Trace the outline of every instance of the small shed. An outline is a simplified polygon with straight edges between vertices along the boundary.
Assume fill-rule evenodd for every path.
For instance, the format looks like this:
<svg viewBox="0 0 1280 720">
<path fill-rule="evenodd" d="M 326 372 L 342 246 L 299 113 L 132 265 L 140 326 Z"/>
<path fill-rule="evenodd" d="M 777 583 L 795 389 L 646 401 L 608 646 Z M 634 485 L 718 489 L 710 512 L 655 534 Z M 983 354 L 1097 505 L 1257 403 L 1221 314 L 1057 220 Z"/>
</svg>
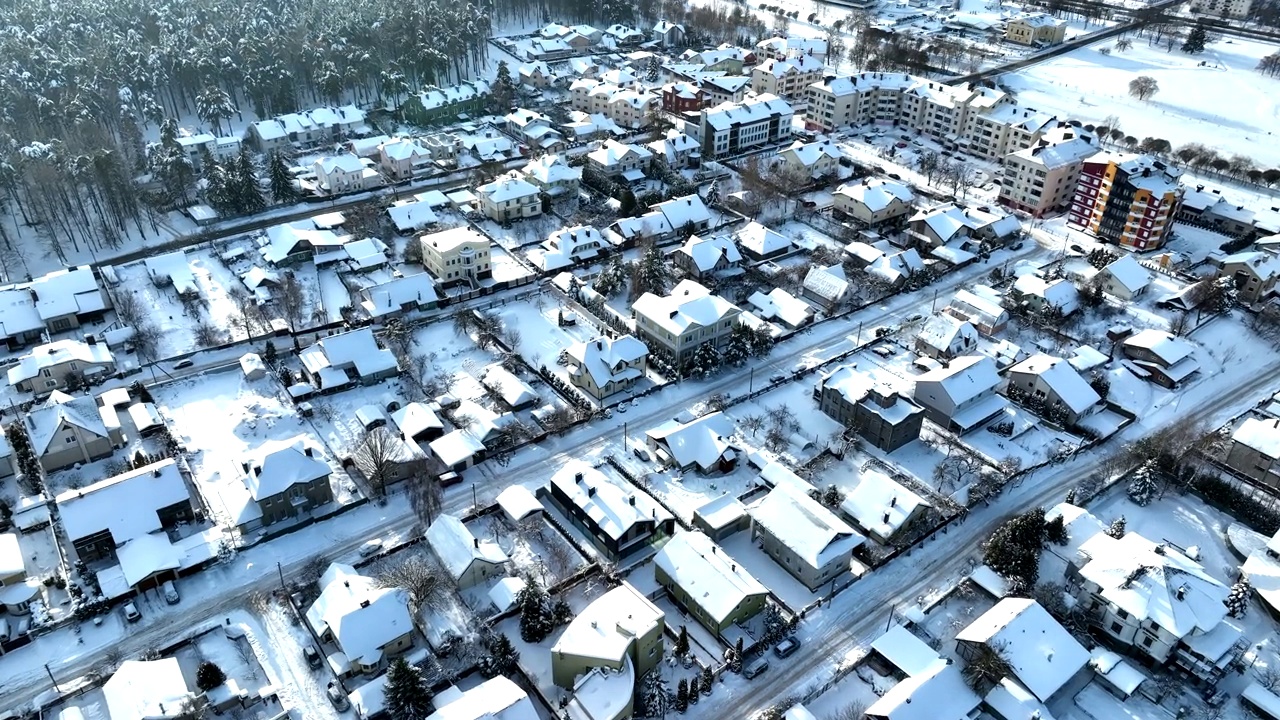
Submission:
<svg viewBox="0 0 1280 720">
<path fill-rule="evenodd" d="M 387 425 L 387 418 L 381 407 L 370 404 L 358 408 L 355 413 L 356 419 L 365 430 L 370 430 Z"/>
<path fill-rule="evenodd" d="M 246 353 L 240 357 L 239 362 L 246 379 L 252 381 L 260 379 L 266 375 L 266 369 L 265 364 L 260 356 L 255 353 Z"/>
<path fill-rule="evenodd" d="M 128 414 L 139 434 L 146 435 L 159 430 L 163 425 L 163 421 L 155 405 L 151 403 L 135 403 L 129 407 Z"/>
<path fill-rule="evenodd" d="M 712 500 L 695 509 L 693 517 L 693 525 L 713 540 L 718 542 L 750 526 L 750 517 L 744 504 L 731 494 L 726 494 Z"/>
<path fill-rule="evenodd" d="M 514 522 L 519 522 L 531 516 L 539 515 L 544 512 L 545 508 L 532 492 L 522 485 L 511 485 L 502 491 L 496 498 L 498 504 L 510 520 Z"/>
</svg>

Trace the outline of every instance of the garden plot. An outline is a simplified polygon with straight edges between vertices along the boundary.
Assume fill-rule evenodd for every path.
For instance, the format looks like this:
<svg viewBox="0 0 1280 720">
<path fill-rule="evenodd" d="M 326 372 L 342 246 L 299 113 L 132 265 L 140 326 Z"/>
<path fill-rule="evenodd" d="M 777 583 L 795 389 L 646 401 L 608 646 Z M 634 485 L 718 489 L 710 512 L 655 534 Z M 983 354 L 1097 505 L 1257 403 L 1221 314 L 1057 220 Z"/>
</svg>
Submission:
<svg viewBox="0 0 1280 720">
<path fill-rule="evenodd" d="M 469 522 L 468 527 L 476 538 L 493 538 L 512 561 L 512 575 L 531 574 L 543 581 L 544 586 L 554 586 L 586 565 L 586 560 L 563 535 L 547 522 L 541 514 L 534 515 L 518 524 L 512 523 L 503 513 L 481 516 Z"/>
<path fill-rule="evenodd" d="M 657 472 L 649 472 L 641 475 L 640 486 L 660 501 L 685 523 L 692 522 L 694 511 L 706 503 L 727 493 L 741 495 L 749 490 L 758 472 L 747 465 L 745 458 L 741 458 L 736 468 L 730 473 L 707 476 L 692 470 L 684 473 L 675 468 Z"/>
<path fill-rule="evenodd" d="M 541 215 L 534 218 L 528 218 L 503 225 L 491 219 L 480 220 L 476 224 L 479 229 L 503 248 L 513 250 L 539 244 L 551 233 L 559 229 L 564 222 L 552 215 Z"/>
<path fill-rule="evenodd" d="M 1112 47 L 1111 41 L 1074 51 L 1000 78 L 1004 87 L 1015 92 L 1021 104 L 1068 118 L 1096 124 L 1114 116 L 1125 133 L 1139 139 L 1150 136 L 1166 139 L 1176 147 L 1199 141 L 1228 157 L 1237 154 L 1252 158 L 1260 168 L 1280 167 L 1280 145 L 1272 139 L 1280 116 L 1280 80 L 1254 72 L 1259 60 L 1277 50 L 1274 45 L 1237 38 L 1210 43 L 1203 54 L 1188 55 L 1175 48 L 1170 52 L 1164 45 L 1150 46 L 1144 37 L 1135 37 L 1132 50 L 1104 55 L 1099 50 Z M 1160 90 L 1147 102 L 1140 101 L 1129 93 L 1129 82 L 1140 75 L 1155 78 Z"/>
<path fill-rule="evenodd" d="M 390 420 L 390 415 L 403 404 L 406 393 L 399 381 L 392 379 L 369 386 L 358 386 L 338 393 L 313 397 L 309 401 L 314 408 L 314 415 L 308 420 L 316 436 L 320 437 L 336 458 L 347 458 L 353 455 L 366 435 L 366 431 L 356 413 L 362 409 L 375 418 L 379 412 L 386 421 L 386 425 L 394 429 L 394 425 Z"/>
<path fill-rule="evenodd" d="M 549 300 L 548 295 L 540 294 L 532 298 L 510 303 L 495 310 L 508 328 L 515 328 L 520 332 L 521 340 L 518 351 L 532 368 L 544 368 L 567 379 L 562 367 L 557 362 L 561 352 L 572 344 L 593 339 L 599 335 L 591 325 L 581 322 L 572 326 L 561 327 L 557 324 L 560 311 L 569 312 L 560 304 Z"/>
<path fill-rule="evenodd" d="M 225 631 L 219 629 L 198 636 L 190 643 L 177 650 L 175 654 L 189 687 L 196 688 L 197 667 L 204 662 L 211 662 L 220 668 L 228 680 L 234 680 L 242 689 L 253 690 L 269 684 L 247 640 L 230 638 Z"/>
</svg>

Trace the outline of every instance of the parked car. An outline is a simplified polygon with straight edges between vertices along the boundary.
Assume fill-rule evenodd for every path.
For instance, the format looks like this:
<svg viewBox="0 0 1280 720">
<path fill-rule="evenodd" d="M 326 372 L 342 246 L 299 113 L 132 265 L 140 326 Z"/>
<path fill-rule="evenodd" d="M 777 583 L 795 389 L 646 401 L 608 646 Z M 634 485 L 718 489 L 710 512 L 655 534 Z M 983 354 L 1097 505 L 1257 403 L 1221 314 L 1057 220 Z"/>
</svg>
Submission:
<svg viewBox="0 0 1280 720">
<path fill-rule="evenodd" d="M 746 678 L 750 680 L 765 672 L 769 667 L 769 663 L 767 659 L 761 658 L 745 668 L 743 673 Z"/>
<path fill-rule="evenodd" d="M 173 366 L 175 370 L 179 370 L 189 368 L 193 366 L 194 362 L 189 358 L 180 361 Z"/>
<path fill-rule="evenodd" d="M 800 646 L 799 641 L 794 638 L 786 638 L 775 646 L 773 650 L 775 655 L 780 658 L 785 658 L 796 652 Z"/>
<path fill-rule="evenodd" d="M 141 615 L 134 602 L 131 601 L 125 604 L 122 611 L 127 622 L 133 623 L 138 621 L 141 619 Z"/>
<path fill-rule="evenodd" d="M 349 706 L 348 698 L 344 692 L 334 684 L 331 680 L 327 687 L 326 692 L 328 698 L 335 708 L 339 711 L 345 711 Z"/>
<path fill-rule="evenodd" d="M 359 555 L 363 558 L 368 558 L 381 552 L 383 548 L 383 541 L 380 539 L 374 539 L 361 544 L 359 551 Z"/>
<path fill-rule="evenodd" d="M 303 650 L 304 656 L 309 666 L 313 669 L 318 669 L 321 665 L 321 657 L 318 651 L 311 645 L 307 645 Z"/>
<path fill-rule="evenodd" d="M 899 174 L 893 173 L 888 173 L 888 177 L 894 180 L 901 180 L 901 176 Z"/>
<path fill-rule="evenodd" d="M 458 484 L 462 482 L 462 477 L 460 473 L 450 471 L 440 475 L 438 481 L 441 487 L 449 487 Z"/>
<path fill-rule="evenodd" d="M 644 462 L 651 462 L 651 456 L 647 448 L 637 444 L 633 449 L 633 453 L 635 457 Z"/>
<path fill-rule="evenodd" d="M 769 380 L 773 383 L 778 384 L 785 382 L 786 376 L 780 373 L 777 373 L 770 376 Z"/>
<path fill-rule="evenodd" d="M 180 596 L 173 581 L 169 580 L 162 584 L 162 590 L 166 603 L 172 605 L 180 602 Z"/>
</svg>

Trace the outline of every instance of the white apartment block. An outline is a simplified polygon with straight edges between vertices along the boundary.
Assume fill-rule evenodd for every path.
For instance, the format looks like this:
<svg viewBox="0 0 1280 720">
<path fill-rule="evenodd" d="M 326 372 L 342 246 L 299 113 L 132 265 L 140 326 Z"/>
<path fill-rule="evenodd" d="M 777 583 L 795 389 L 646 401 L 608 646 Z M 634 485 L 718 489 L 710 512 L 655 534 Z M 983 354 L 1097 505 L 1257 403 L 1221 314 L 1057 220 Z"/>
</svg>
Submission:
<svg viewBox="0 0 1280 720">
<path fill-rule="evenodd" d="M 1066 125 L 1050 131 L 1033 146 L 1011 153 L 1005 157 L 999 202 L 1008 207 L 1028 213 L 1036 217 L 1067 208 L 1074 194 L 1084 161 L 1099 151 L 1094 136 L 1072 126 Z"/>
<path fill-rule="evenodd" d="M 819 60 L 807 54 L 785 60 L 769 59 L 759 64 L 752 70 L 751 81 L 752 89 L 758 93 L 765 93 L 794 98 L 803 96 L 808 86 L 822 79 L 825 65 Z"/>
<path fill-rule="evenodd" d="M 638 129 L 648 124 L 648 118 L 655 107 L 660 105 L 661 97 L 644 90 L 639 91 L 592 79 L 580 79 L 573 82 L 570 87 L 570 104 L 572 109 L 591 114 L 603 114 L 623 128 Z"/>
<path fill-rule="evenodd" d="M 701 132 L 704 158 L 712 158 L 736 153 L 764 144 L 784 141 L 790 138 L 792 120 L 794 113 L 789 103 L 774 95 L 763 94 L 745 99 L 742 103 L 727 103 L 701 110 Z"/>
<path fill-rule="evenodd" d="M 1222 18 L 1244 18 L 1251 12 L 1252 0 L 1193 0 L 1189 8 L 1191 12 L 1209 15 Z"/>
</svg>

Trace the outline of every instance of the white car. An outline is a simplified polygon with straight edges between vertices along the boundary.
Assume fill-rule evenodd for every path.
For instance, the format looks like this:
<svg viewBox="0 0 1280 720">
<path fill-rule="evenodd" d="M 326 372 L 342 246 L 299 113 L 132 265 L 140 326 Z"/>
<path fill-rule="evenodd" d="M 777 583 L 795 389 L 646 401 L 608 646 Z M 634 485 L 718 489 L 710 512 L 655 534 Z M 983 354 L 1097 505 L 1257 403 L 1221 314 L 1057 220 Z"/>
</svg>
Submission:
<svg viewBox="0 0 1280 720">
<path fill-rule="evenodd" d="M 373 539 L 362 544 L 359 549 L 359 555 L 363 558 L 367 558 L 375 555 L 379 553 L 383 550 L 383 541 L 380 539 Z"/>
</svg>

